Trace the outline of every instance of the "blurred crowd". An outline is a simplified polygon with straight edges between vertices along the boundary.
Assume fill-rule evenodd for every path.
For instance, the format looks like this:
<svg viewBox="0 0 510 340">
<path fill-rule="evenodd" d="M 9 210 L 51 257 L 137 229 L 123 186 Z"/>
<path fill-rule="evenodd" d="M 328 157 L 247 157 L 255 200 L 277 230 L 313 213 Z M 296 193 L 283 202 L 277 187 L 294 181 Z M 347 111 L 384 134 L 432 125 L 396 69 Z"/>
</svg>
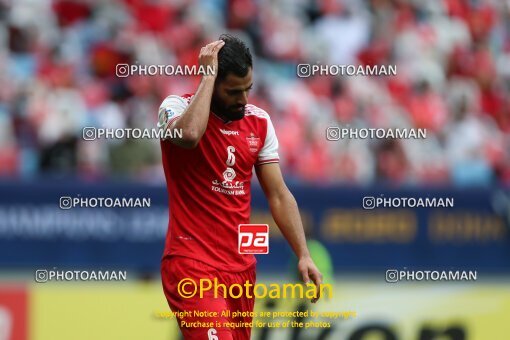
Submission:
<svg viewBox="0 0 510 340">
<path fill-rule="evenodd" d="M 279 0 L 0 0 L 0 178 L 29 178 L 43 176 L 76 176 L 89 180 L 120 178 L 157 184 L 164 181 L 158 140 L 111 140 L 83 141 L 82 130 L 85 126 L 112 128 L 155 127 L 159 104 L 168 94 L 194 93 L 200 78 L 180 76 L 143 76 L 117 77 L 114 70 L 119 63 L 147 65 L 195 65 L 201 47 L 228 31 L 247 42 L 254 56 L 254 86 L 249 101 L 270 113 L 280 144 L 281 165 L 287 180 L 318 184 L 430 184 L 479 185 L 510 184 L 510 0 Z M 359 128 L 427 128 L 427 139 L 386 140 L 358 139 L 326 140 L 326 129 L 332 126 Z M 331 65 L 397 65 L 397 76 L 330 76 L 296 77 L 297 65 L 304 63 Z"/>
</svg>

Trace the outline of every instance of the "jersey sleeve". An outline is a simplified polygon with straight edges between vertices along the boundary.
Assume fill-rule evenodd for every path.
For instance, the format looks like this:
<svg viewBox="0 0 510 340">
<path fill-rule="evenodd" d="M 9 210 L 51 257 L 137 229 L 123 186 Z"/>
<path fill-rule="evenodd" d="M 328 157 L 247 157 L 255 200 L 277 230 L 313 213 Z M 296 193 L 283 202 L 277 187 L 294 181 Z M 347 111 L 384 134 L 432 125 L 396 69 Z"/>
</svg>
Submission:
<svg viewBox="0 0 510 340">
<path fill-rule="evenodd" d="M 188 104 L 186 100 L 179 96 L 174 95 L 170 95 L 163 101 L 159 108 L 157 128 L 164 129 L 171 128 L 173 123 L 183 114 Z"/>
<path fill-rule="evenodd" d="M 267 119 L 267 131 L 265 140 L 263 146 L 259 152 L 257 161 L 256 165 L 259 165 L 279 162 L 278 145 L 278 141 L 276 135 L 275 130 L 271 121 L 269 117 Z"/>
</svg>

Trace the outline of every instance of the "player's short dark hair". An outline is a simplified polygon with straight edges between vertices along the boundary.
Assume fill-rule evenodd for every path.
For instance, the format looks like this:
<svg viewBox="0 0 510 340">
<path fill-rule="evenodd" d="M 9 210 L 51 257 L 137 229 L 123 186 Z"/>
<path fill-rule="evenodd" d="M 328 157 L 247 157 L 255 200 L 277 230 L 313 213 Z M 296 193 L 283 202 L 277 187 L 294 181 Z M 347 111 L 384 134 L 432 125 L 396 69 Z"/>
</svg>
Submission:
<svg viewBox="0 0 510 340">
<path fill-rule="evenodd" d="M 218 54 L 218 72 L 217 79 L 222 80 L 230 73 L 232 73 L 236 76 L 243 77 L 247 75 L 249 70 L 252 66 L 252 56 L 249 49 L 241 39 L 229 34 L 222 34 L 218 39 L 225 41 L 225 45 L 221 49 Z"/>
</svg>

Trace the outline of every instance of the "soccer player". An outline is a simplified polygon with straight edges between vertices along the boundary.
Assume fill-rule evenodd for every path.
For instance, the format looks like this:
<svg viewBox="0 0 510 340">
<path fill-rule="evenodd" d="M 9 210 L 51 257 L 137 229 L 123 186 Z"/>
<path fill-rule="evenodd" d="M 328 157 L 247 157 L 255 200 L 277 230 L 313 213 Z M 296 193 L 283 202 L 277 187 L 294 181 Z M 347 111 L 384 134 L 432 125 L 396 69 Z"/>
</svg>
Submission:
<svg viewBox="0 0 510 340">
<path fill-rule="evenodd" d="M 183 298 L 184 285 L 178 286 L 182 279 L 190 279 L 197 283 L 202 279 L 215 279 L 228 287 L 234 284 L 244 285 L 246 281 L 255 284 L 255 256 L 238 253 L 238 225 L 249 223 L 250 211 L 250 185 L 253 167 L 267 198 L 273 218 L 298 258 L 298 269 L 304 282 L 316 284 L 318 293 L 323 277 L 310 257 L 296 201 L 284 183 L 279 165 L 278 143 L 270 117 L 265 111 L 248 103 L 248 95 L 252 85 L 252 57 L 249 50 L 242 41 L 232 35 L 222 35 L 219 40 L 211 43 L 200 49 L 199 64 L 205 69 L 213 66 L 214 74 L 204 75 L 195 93 L 180 96 L 170 95 L 162 103 L 159 110 L 159 127 L 163 129 L 181 129 L 182 136 L 161 140 L 161 149 L 169 199 L 169 225 L 161 266 L 163 289 L 170 307 L 175 312 L 205 311 L 216 312 L 216 316 L 200 317 L 181 313 L 177 320 L 185 339 L 250 339 L 251 327 L 222 327 L 228 322 L 252 322 L 251 316 L 233 318 L 221 313 L 226 310 L 252 312 L 255 298 L 225 298 L 213 295 L 213 291 L 207 291 L 203 297 Z"/>
</svg>

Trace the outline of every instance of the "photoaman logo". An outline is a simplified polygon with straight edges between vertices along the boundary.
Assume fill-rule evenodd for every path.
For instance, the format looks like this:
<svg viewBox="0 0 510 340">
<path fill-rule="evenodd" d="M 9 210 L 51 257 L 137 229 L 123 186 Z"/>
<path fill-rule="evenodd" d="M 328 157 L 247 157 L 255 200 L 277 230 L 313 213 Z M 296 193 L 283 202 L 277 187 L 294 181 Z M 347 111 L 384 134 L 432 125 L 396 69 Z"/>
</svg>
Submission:
<svg viewBox="0 0 510 340">
<path fill-rule="evenodd" d="M 238 227 L 238 250 L 240 254 L 269 254 L 269 226 L 266 224 L 240 224 Z"/>
</svg>

